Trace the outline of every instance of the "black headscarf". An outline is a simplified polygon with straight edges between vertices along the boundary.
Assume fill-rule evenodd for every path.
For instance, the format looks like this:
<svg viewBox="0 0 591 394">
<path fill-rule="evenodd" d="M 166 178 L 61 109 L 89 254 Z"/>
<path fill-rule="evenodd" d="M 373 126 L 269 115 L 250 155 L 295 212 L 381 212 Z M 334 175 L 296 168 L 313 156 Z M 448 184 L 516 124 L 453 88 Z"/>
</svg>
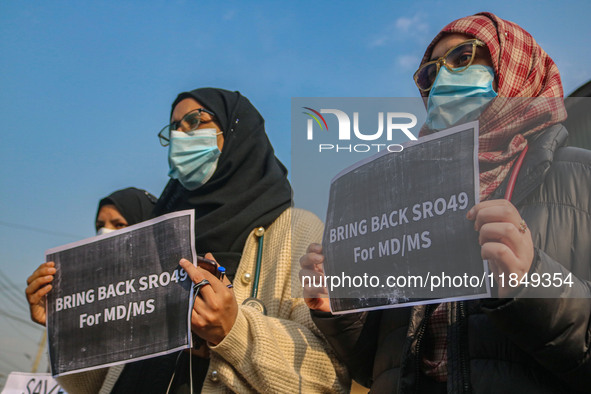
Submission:
<svg viewBox="0 0 591 394">
<path fill-rule="evenodd" d="M 287 170 L 277 158 L 265 132 L 263 118 L 249 100 L 239 93 L 216 88 L 203 88 L 181 93 L 172 104 L 172 111 L 182 99 L 193 98 L 213 113 L 223 132 L 224 142 L 216 170 L 208 182 L 194 191 L 187 190 L 176 180 L 170 180 L 163 192 L 154 210 L 156 216 L 175 211 L 195 208 L 195 243 L 198 254 L 211 252 L 221 265 L 225 266 L 230 277 L 234 275 L 248 234 L 256 227 L 269 225 L 286 209 L 291 205 L 292 199 L 291 187 L 287 179 Z"/>
<path fill-rule="evenodd" d="M 136 224 L 151 218 L 151 215 L 157 200 L 155 196 L 144 190 L 131 187 L 130 188 L 122 189 L 114 192 L 99 201 L 95 222 L 98 217 L 100 209 L 105 205 L 113 204 L 125 219 L 129 225 Z"/>
</svg>

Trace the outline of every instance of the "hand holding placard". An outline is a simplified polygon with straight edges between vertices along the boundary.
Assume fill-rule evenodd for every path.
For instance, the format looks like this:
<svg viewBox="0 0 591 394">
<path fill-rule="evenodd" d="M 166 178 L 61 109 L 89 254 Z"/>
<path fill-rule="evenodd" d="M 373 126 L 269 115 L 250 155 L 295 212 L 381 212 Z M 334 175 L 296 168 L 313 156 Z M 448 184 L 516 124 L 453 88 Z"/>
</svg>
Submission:
<svg viewBox="0 0 591 394">
<path fill-rule="evenodd" d="M 46 325 L 46 296 L 52 288 L 52 282 L 56 271 L 54 262 L 47 262 L 40 265 L 27 280 L 27 287 L 25 291 L 30 309 L 31 319 L 35 322 L 42 325 Z"/>
<path fill-rule="evenodd" d="M 181 259 L 179 264 L 185 269 L 194 283 L 198 283 L 205 279 L 210 283 L 200 289 L 200 293 L 196 298 L 193 307 L 191 318 L 191 326 L 194 333 L 211 344 L 216 345 L 223 340 L 230 331 L 234 324 L 238 311 L 238 306 L 232 290 L 227 285 L 231 283 L 225 276 L 223 281 L 221 281 L 209 272 L 201 267 L 195 267 L 192 263 L 185 259 Z M 208 253 L 205 258 L 215 261 L 212 254 Z"/>
<path fill-rule="evenodd" d="M 301 269 L 299 273 L 300 278 L 303 288 L 303 293 L 306 304 L 311 309 L 326 312 L 330 312 L 330 305 L 328 295 L 328 289 L 324 286 L 313 286 L 313 283 L 325 283 L 324 279 L 324 266 L 323 268 L 324 257 L 322 254 L 322 245 L 314 243 L 308 246 L 306 254 L 300 258 L 300 265 Z"/>
<path fill-rule="evenodd" d="M 503 199 L 485 201 L 474 206 L 467 214 L 467 218 L 474 221 L 474 229 L 479 232 L 479 242 L 481 246 L 481 256 L 488 261 L 490 269 L 497 278 L 502 274 L 507 278 L 514 272 L 518 278 L 522 278 L 529 272 L 534 256 L 534 248 L 530 230 L 526 225 L 523 231 L 521 225 L 522 219 L 518 211 L 512 203 Z M 498 294 L 500 298 L 510 297 L 519 288 L 510 286 L 504 281 L 496 281 L 499 283 Z"/>
</svg>

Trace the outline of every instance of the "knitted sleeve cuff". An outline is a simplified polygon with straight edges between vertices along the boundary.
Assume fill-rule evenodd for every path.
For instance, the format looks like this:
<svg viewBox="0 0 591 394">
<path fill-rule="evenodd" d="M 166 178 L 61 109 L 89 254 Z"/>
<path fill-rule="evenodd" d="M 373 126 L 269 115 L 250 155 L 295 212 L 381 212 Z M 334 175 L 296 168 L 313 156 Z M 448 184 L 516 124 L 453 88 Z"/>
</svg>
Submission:
<svg viewBox="0 0 591 394">
<path fill-rule="evenodd" d="M 241 309 L 243 308 L 239 308 L 235 322 L 232 328 L 226 337 L 221 342 L 214 346 L 210 346 L 210 349 L 218 354 L 233 365 L 238 365 L 244 362 L 247 351 L 249 341 L 251 338 L 250 328 L 247 320 Z"/>
</svg>

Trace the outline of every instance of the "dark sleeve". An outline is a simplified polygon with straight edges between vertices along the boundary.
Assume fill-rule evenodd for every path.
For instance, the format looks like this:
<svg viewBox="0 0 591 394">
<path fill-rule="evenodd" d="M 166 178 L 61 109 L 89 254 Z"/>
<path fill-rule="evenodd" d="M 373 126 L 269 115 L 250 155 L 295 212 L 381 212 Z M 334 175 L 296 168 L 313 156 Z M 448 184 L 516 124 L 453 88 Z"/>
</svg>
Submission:
<svg viewBox="0 0 591 394">
<path fill-rule="evenodd" d="M 591 357 L 590 353 L 591 331 L 591 284 L 576 277 L 560 264 L 541 251 L 536 249 L 534 261 L 530 273 L 544 274 L 549 273 L 553 279 L 555 273 L 557 277 L 567 278 L 569 274 L 573 285 L 542 287 L 522 287 L 514 299 L 489 305 L 484 309 L 490 318 L 515 344 L 534 357 L 538 363 L 560 378 L 572 389 L 586 391 L 591 387 Z"/>
<path fill-rule="evenodd" d="M 311 310 L 312 320 L 324 335 L 339 357 L 346 365 L 352 378 L 365 387 L 371 387 L 374 359 L 376 352 L 378 336 L 378 328 L 381 315 L 380 311 L 348 314 L 336 316 L 329 313 Z"/>
</svg>

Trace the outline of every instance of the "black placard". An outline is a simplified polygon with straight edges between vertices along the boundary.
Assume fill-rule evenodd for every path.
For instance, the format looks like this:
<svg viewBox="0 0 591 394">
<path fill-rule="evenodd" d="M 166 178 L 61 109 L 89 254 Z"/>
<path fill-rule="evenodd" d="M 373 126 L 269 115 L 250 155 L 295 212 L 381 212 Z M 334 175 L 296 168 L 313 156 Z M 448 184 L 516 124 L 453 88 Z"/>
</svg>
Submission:
<svg viewBox="0 0 591 394">
<path fill-rule="evenodd" d="M 193 210 L 173 213 L 117 231 L 46 251 L 46 261 L 54 261 L 57 269 L 52 290 L 48 296 L 48 330 L 50 362 L 53 375 L 61 375 L 171 352 L 189 346 L 190 342 L 189 312 L 190 308 L 191 280 L 179 265 L 179 259 L 186 258 L 195 261 Z"/>
</svg>

